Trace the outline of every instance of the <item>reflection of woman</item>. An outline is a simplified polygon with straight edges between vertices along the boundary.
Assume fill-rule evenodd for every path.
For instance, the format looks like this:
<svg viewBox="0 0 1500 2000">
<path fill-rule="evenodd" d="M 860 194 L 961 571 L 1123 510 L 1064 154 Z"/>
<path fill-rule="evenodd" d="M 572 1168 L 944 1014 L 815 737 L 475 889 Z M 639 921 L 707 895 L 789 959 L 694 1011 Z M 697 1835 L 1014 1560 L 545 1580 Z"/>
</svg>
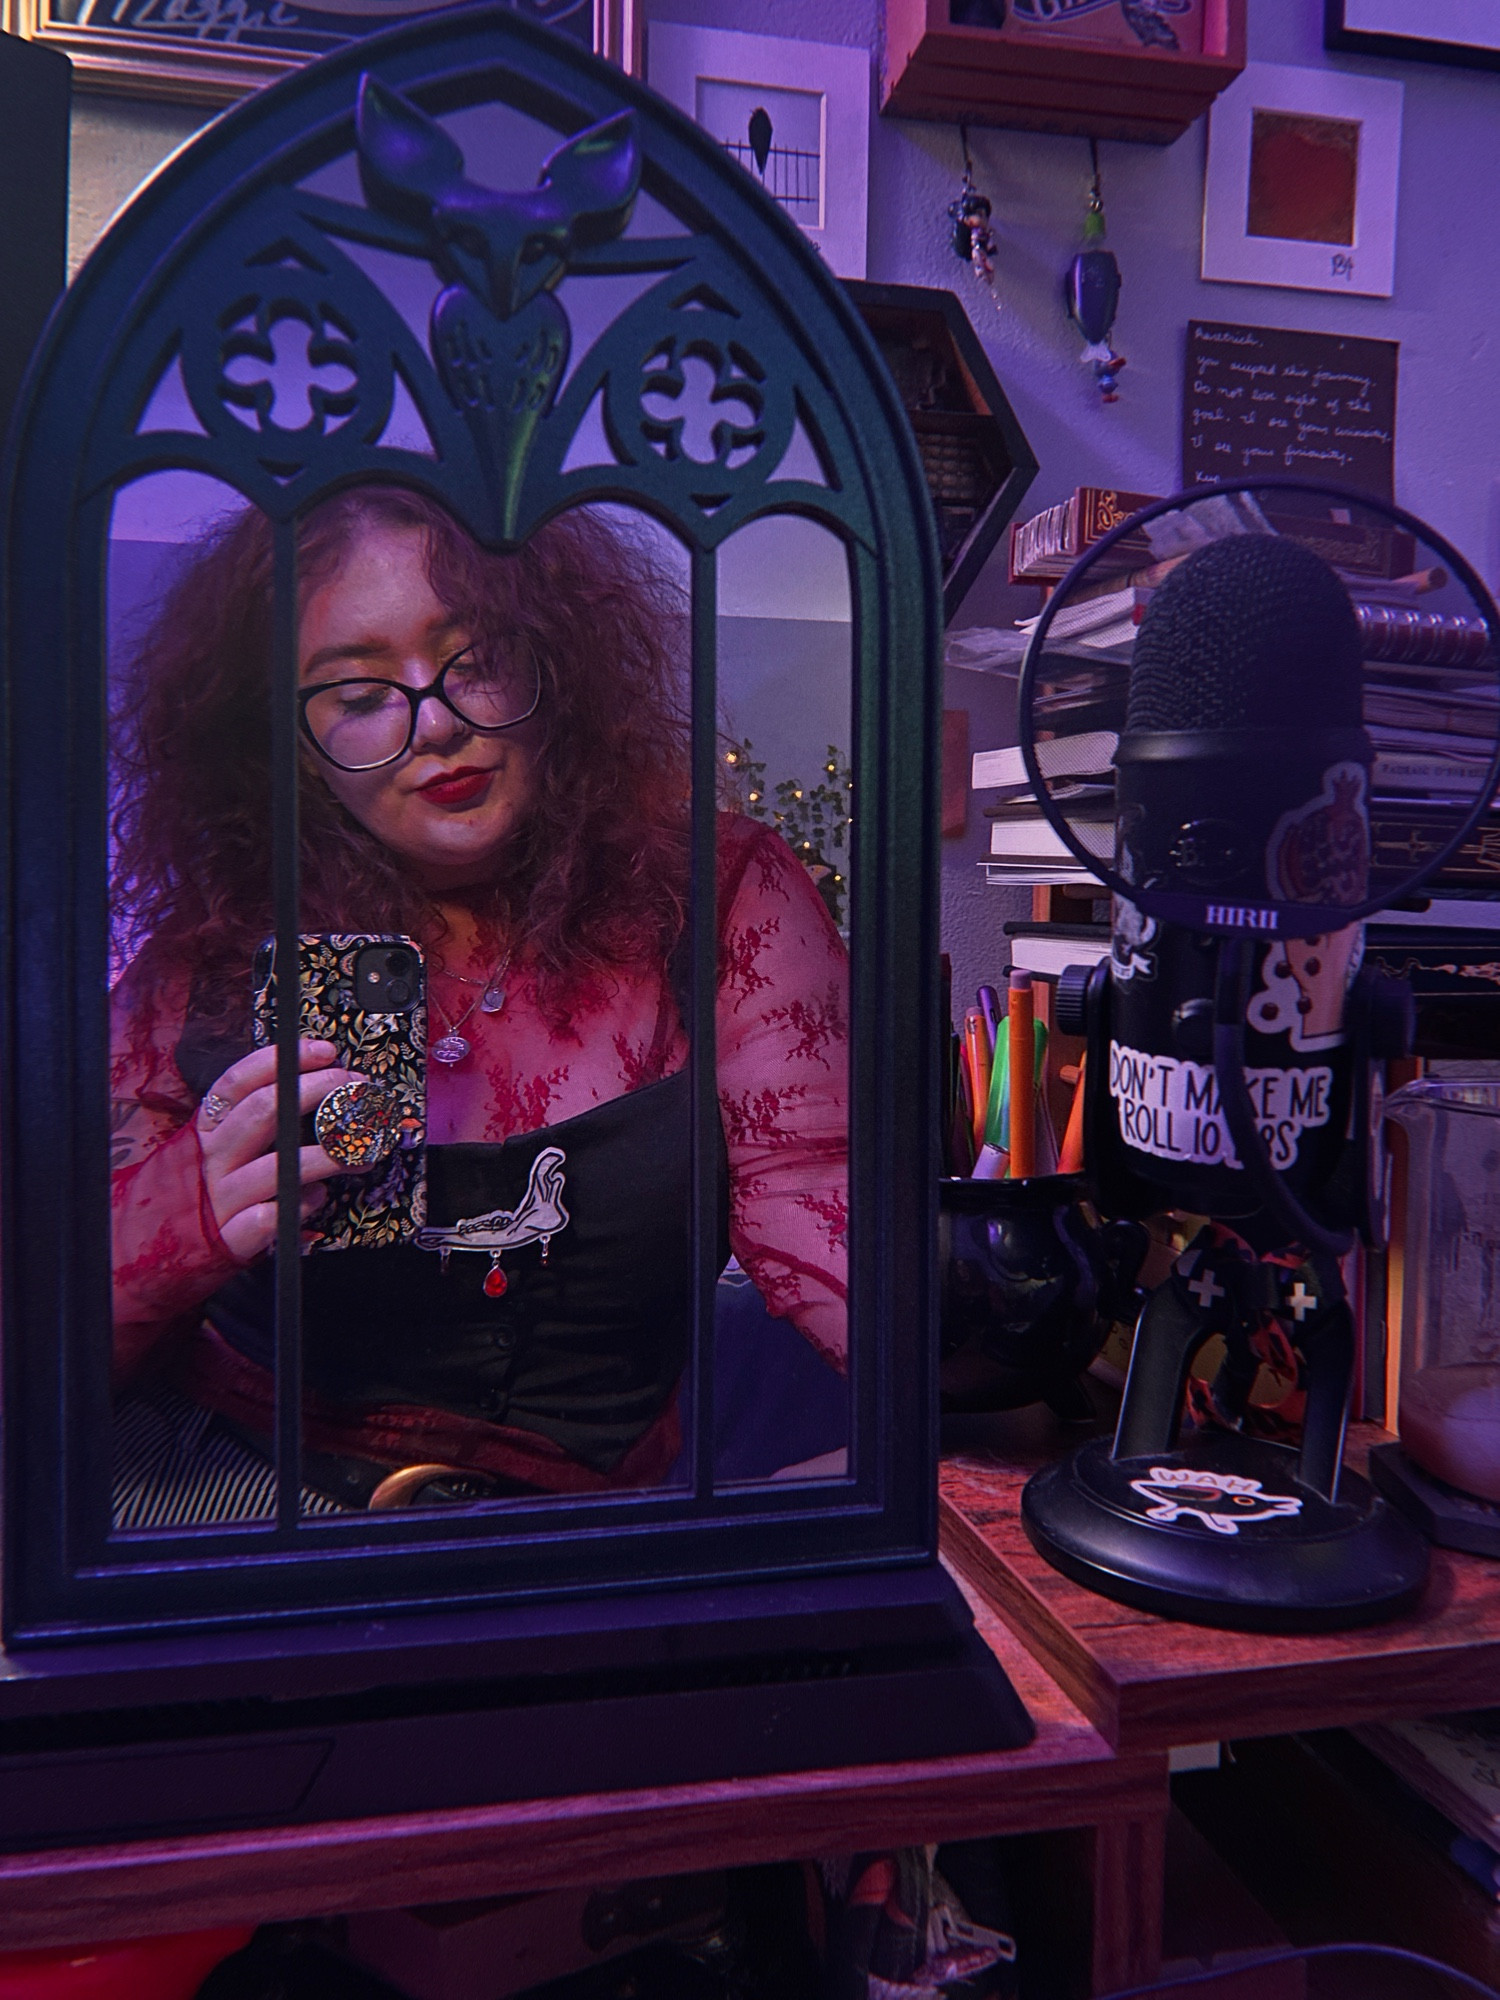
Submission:
<svg viewBox="0 0 1500 2000">
<path fill-rule="evenodd" d="M 564 1152 L 568 1224 L 552 1243 L 507 1254 L 500 1297 L 484 1256 L 437 1257 L 411 1245 L 303 1258 L 308 1506 L 387 1504 L 397 1468 L 451 1467 L 423 1494 L 599 1490 L 660 1481 L 680 1451 L 677 1399 L 690 1325 L 688 1074 L 684 1066 L 687 735 L 665 640 L 674 606 L 599 523 L 577 516 L 542 529 L 519 556 L 482 553 L 436 506 L 406 491 L 364 488 L 323 503 L 300 533 L 302 928 L 413 934 L 428 953 L 432 1047 L 453 1034 L 468 1052 L 428 1071 L 429 1222 L 443 1225 L 519 1203 L 543 1146 Z M 176 587 L 134 669 L 118 727 L 115 912 L 122 950 L 136 951 L 113 999 L 115 1350 L 123 1386 L 117 1510 L 122 1521 L 213 1519 L 264 1509 L 270 1489 L 274 1051 L 249 1049 L 250 963 L 270 924 L 268 835 L 269 532 L 247 513 L 206 544 Z M 845 958 L 821 902 L 785 845 L 762 827 L 720 817 L 717 1044 L 726 1241 L 768 1304 L 837 1367 L 844 1353 Z M 345 1077 L 327 1043 L 302 1043 L 302 1108 L 310 1111 Z M 313 1145 L 303 1149 L 304 1205 L 311 1230 L 335 1164 Z"/>
</svg>

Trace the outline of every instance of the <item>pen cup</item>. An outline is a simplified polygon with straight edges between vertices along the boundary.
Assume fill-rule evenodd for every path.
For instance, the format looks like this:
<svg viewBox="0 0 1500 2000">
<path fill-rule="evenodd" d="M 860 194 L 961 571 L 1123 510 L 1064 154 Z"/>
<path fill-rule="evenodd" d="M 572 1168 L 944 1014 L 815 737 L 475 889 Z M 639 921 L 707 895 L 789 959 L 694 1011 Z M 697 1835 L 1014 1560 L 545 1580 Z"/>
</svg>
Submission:
<svg viewBox="0 0 1500 2000">
<path fill-rule="evenodd" d="M 987 1181 L 944 1179 L 939 1182 L 940 1339 L 942 1408 L 954 1412 L 1006 1410 L 1041 1401 L 1067 1417 L 1087 1413 L 1077 1378 L 1097 1354 L 1115 1320 L 1133 1318 L 1140 1304 L 1135 1282 L 1149 1241 L 1143 1226 L 1127 1221 L 1099 1225 L 1084 1208 L 1082 1175 L 1042 1175 L 1023 1180 Z"/>
</svg>

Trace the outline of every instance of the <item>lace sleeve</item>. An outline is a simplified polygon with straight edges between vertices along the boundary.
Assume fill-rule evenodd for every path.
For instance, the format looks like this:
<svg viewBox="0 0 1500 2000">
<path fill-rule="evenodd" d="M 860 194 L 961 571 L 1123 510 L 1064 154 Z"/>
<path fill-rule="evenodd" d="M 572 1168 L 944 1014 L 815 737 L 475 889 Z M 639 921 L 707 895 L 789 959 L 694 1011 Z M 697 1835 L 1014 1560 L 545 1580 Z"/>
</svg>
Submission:
<svg viewBox="0 0 1500 2000">
<path fill-rule="evenodd" d="M 182 1012 L 167 996 L 145 996 L 141 982 L 125 974 L 111 1000 L 111 1190 L 115 1353 L 118 1368 L 127 1370 L 138 1362 L 178 1317 L 207 1298 L 239 1265 L 219 1238 L 204 1182 L 194 1114 L 196 1101 L 177 1068 L 174 1053 Z"/>
<path fill-rule="evenodd" d="M 842 1369 L 846 1360 L 847 1117 L 848 1113 L 847 954 L 821 898 L 785 842 L 767 828 L 738 833 L 746 845 L 721 929 L 717 1030 L 720 1103 L 731 1171 L 731 1248 L 774 1314 L 789 1318 L 824 1356 Z"/>
</svg>

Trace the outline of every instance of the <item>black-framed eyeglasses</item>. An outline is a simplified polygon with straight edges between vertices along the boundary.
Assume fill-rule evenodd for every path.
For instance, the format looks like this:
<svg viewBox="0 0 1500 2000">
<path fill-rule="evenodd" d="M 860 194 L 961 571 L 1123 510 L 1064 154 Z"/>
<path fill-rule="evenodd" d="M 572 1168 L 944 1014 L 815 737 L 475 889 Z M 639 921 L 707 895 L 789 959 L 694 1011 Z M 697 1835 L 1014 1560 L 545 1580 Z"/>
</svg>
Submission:
<svg viewBox="0 0 1500 2000">
<path fill-rule="evenodd" d="M 346 772 L 373 770 L 397 761 L 413 743 L 422 702 L 435 697 L 468 727 L 488 734 L 516 726 L 534 714 L 540 698 L 540 670 L 529 652 L 519 660 L 483 661 L 469 647 L 445 663 L 433 681 L 419 687 L 376 677 L 341 679 L 301 690 L 299 697 L 302 730 L 316 750 L 327 762 Z"/>
</svg>

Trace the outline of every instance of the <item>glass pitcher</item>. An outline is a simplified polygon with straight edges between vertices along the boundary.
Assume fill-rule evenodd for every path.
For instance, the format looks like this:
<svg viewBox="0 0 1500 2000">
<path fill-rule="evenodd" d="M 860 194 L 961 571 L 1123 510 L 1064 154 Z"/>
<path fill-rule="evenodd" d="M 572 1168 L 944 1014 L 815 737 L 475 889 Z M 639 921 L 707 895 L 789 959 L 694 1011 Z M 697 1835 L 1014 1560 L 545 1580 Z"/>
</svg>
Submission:
<svg viewBox="0 0 1500 2000">
<path fill-rule="evenodd" d="M 1420 1079 L 1392 1094 L 1385 1114 L 1406 1132 L 1410 1149 L 1402 1258 L 1399 1434 L 1403 1450 L 1418 1467 L 1452 1487 L 1484 1500 L 1500 1503 L 1500 1081 L 1452 1077 Z"/>
</svg>

